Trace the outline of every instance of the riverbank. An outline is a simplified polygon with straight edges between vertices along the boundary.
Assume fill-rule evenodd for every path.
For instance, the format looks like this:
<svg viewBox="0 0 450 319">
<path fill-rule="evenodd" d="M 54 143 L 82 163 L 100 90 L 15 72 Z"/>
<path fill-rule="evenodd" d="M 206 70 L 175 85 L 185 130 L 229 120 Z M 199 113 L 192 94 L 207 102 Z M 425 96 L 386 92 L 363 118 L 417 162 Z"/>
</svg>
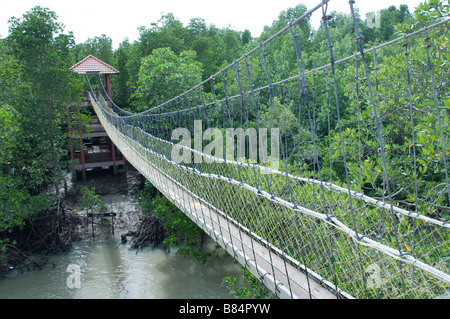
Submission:
<svg viewBox="0 0 450 319">
<path fill-rule="evenodd" d="M 0 279 L 0 299 L 31 298 L 93 298 L 116 299 L 139 298 L 186 298 L 235 298 L 223 281 L 226 276 L 241 276 L 243 269 L 221 250 L 216 250 L 215 244 L 211 239 L 206 242 L 205 249 L 212 253 L 205 263 L 201 262 L 192 255 L 188 256 L 177 254 L 177 249 L 166 250 L 162 248 L 132 249 L 130 241 L 122 244 L 121 235 L 137 229 L 142 220 L 142 213 L 136 201 L 145 181 L 141 175 L 133 169 L 129 169 L 127 173 L 115 176 L 112 171 L 104 170 L 88 172 L 88 179 L 84 181 L 77 181 L 67 185 L 67 195 L 64 200 L 66 210 L 79 215 L 81 222 L 78 226 L 79 241 L 74 241 L 71 250 L 47 255 L 48 261 L 41 269 L 33 268 L 9 271 L 5 279 Z M 87 219 L 85 210 L 79 210 L 83 186 L 90 188 L 95 188 L 95 192 L 100 195 L 108 212 L 116 214 L 112 230 L 110 217 L 94 219 L 94 237 L 92 233 L 92 224 Z"/>
<path fill-rule="evenodd" d="M 93 170 L 87 172 L 87 178 L 85 181 L 79 180 L 71 183 L 64 201 L 67 207 L 78 214 L 82 220 L 78 231 L 82 239 L 94 236 L 110 236 L 114 233 L 123 234 L 136 229 L 142 220 L 142 212 L 136 204 L 139 190 L 143 187 L 145 181 L 142 175 L 133 168 L 128 168 L 126 172 L 115 176 L 111 170 Z M 96 217 L 92 220 L 86 216 L 88 212 L 86 209 L 80 209 L 80 201 L 82 196 L 83 186 L 93 190 L 99 195 L 105 209 L 104 213 L 110 213 L 115 214 L 114 218 L 108 217 Z M 94 210 L 93 213 L 99 213 Z"/>
<path fill-rule="evenodd" d="M 70 251 L 75 243 L 81 240 L 95 236 L 110 236 L 115 232 L 125 232 L 136 227 L 140 223 L 142 215 L 135 205 L 139 187 L 143 180 L 142 176 L 133 169 L 128 170 L 128 174 L 114 175 L 112 170 L 90 170 L 86 181 L 78 181 L 71 179 L 70 173 L 67 175 L 66 182 L 59 192 L 63 197 L 45 210 L 36 215 L 31 215 L 25 219 L 22 227 L 17 227 L 0 232 L 0 278 L 6 275 L 12 270 L 27 270 L 31 268 L 40 268 L 47 263 L 48 255 L 62 253 Z M 116 215 L 115 219 L 95 218 L 90 222 L 87 217 L 87 210 L 80 210 L 80 199 L 82 198 L 83 188 L 95 189 L 98 197 L 102 201 L 105 211 Z"/>
</svg>

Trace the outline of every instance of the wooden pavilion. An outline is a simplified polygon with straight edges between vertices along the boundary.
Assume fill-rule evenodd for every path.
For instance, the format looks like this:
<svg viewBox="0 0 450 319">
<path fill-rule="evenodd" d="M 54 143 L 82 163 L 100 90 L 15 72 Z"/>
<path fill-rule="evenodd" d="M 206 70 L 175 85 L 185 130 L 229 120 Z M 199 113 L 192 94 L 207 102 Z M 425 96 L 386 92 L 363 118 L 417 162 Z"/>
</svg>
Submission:
<svg viewBox="0 0 450 319">
<path fill-rule="evenodd" d="M 93 110 L 87 90 L 85 91 L 83 99 L 81 103 L 73 103 L 68 106 L 67 111 L 69 122 L 70 157 L 73 164 L 73 168 L 74 172 L 81 172 L 83 179 L 86 179 L 86 169 L 113 167 L 115 175 L 117 172 L 117 167 L 126 165 L 126 160 L 111 140 L 100 123 L 98 118 Z M 104 75 L 105 79 L 105 89 L 110 99 L 111 97 L 111 87 L 110 74 L 119 74 L 119 71 L 102 61 L 92 55 L 91 54 L 70 68 L 74 72 L 81 74 L 94 73 Z M 81 112 L 90 116 L 89 132 L 83 130 L 80 119 Z M 76 139 L 80 143 L 75 143 Z"/>
</svg>

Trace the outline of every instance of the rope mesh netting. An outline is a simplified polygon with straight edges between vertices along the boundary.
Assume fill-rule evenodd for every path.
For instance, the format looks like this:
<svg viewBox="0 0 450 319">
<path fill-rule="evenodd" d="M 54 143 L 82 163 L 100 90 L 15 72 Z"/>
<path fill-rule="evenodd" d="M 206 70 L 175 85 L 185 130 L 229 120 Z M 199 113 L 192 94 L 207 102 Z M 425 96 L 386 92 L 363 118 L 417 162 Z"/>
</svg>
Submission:
<svg viewBox="0 0 450 319">
<path fill-rule="evenodd" d="M 448 19 L 379 46 L 364 49 L 354 10 L 354 1 L 350 1 L 350 12 L 355 22 L 357 53 L 338 60 L 334 57 L 332 33 L 328 27 L 327 1 L 323 1 L 239 59 L 183 94 L 141 113 L 131 113 L 115 105 L 101 85 L 99 95 L 91 91 L 92 103 L 109 136 L 125 156 L 139 171 L 168 178 L 163 184 L 188 192 L 204 207 L 222 213 L 225 219 L 268 249 L 266 272 L 277 282 L 282 280 L 289 297 L 298 297 L 291 288 L 294 278 L 292 266 L 305 276 L 304 289 L 311 297 L 316 297 L 310 283 L 315 282 L 338 297 L 371 298 L 433 298 L 446 294 L 450 282 L 449 189 L 447 157 L 450 153 L 448 129 L 449 124 L 448 107 L 440 106 L 448 91 L 448 65 L 444 63 L 446 48 L 434 46 L 430 38 L 443 36 L 448 27 Z M 314 66 L 306 65 L 298 25 L 318 10 L 322 10 L 323 38 L 328 47 L 325 64 Z M 285 269 L 271 270 L 274 256 L 281 257 Z M 173 134 L 182 127 L 192 135 L 182 140 L 180 134 Z M 238 248 L 242 243 L 235 239 L 231 244 Z M 230 226 L 219 224 L 218 233 Z M 284 48 L 285 55 L 273 54 Z M 274 293 L 284 296 L 275 285 Z M 176 203 L 175 195 L 165 192 Z M 426 170 L 433 170 L 432 179 Z"/>
</svg>

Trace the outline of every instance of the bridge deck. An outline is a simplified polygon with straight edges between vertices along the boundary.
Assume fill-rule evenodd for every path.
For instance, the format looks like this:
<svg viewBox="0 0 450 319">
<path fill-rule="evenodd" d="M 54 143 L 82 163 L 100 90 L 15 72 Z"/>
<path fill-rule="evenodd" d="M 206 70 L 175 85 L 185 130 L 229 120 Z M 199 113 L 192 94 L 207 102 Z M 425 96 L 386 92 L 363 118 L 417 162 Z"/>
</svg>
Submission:
<svg viewBox="0 0 450 319">
<path fill-rule="evenodd" d="M 265 284 L 271 291 L 281 298 L 287 298 L 302 299 L 306 298 L 325 299 L 352 298 L 347 294 L 341 291 L 337 292 L 334 286 L 309 269 L 302 265 L 297 261 L 284 254 L 277 248 L 267 242 L 210 204 L 205 202 L 176 181 L 143 158 L 132 146 L 132 142 L 128 138 L 117 133 L 112 127 L 102 116 L 101 112 L 97 112 L 102 123 L 110 137 L 123 154 L 126 154 L 127 160 L 170 200 L 182 211 L 242 265 Z"/>
</svg>

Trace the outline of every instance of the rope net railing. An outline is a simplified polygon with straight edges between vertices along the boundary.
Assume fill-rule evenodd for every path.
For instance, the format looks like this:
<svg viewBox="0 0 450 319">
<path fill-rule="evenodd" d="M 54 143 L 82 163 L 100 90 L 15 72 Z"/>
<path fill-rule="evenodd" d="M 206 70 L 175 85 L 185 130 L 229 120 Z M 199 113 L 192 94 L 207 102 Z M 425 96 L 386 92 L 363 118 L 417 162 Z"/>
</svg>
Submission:
<svg viewBox="0 0 450 319">
<path fill-rule="evenodd" d="M 328 1 L 323 1 L 276 34 L 219 72 L 179 96 L 141 113 L 133 114 L 114 105 L 102 87 L 97 97 L 92 96 L 93 104 L 113 140 L 121 139 L 146 163 L 157 169 L 201 200 L 227 216 L 255 238 L 261 238 L 271 254 L 281 256 L 285 264 L 293 265 L 306 276 L 305 288 L 313 298 L 310 282 L 320 282 L 324 288 L 339 297 L 372 298 L 435 298 L 448 292 L 450 281 L 450 191 L 448 175 L 449 123 L 448 46 L 443 45 L 448 29 L 448 19 L 442 19 L 422 29 L 375 47 L 365 49 L 355 13 L 354 1 L 349 1 L 349 11 L 355 23 L 357 50 L 354 55 L 336 59 L 333 50 L 333 34 L 329 28 Z M 327 51 L 317 53 L 317 60 L 304 55 L 300 25 L 316 11 L 322 10 L 322 29 Z M 127 149 L 120 149 L 126 158 Z M 283 284 L 289 289 L 289 279 Z M 285 266 L 285 277 L 290 278 Z M 275 282 L 277 272 L 272 271 Z"/>
</svg>

